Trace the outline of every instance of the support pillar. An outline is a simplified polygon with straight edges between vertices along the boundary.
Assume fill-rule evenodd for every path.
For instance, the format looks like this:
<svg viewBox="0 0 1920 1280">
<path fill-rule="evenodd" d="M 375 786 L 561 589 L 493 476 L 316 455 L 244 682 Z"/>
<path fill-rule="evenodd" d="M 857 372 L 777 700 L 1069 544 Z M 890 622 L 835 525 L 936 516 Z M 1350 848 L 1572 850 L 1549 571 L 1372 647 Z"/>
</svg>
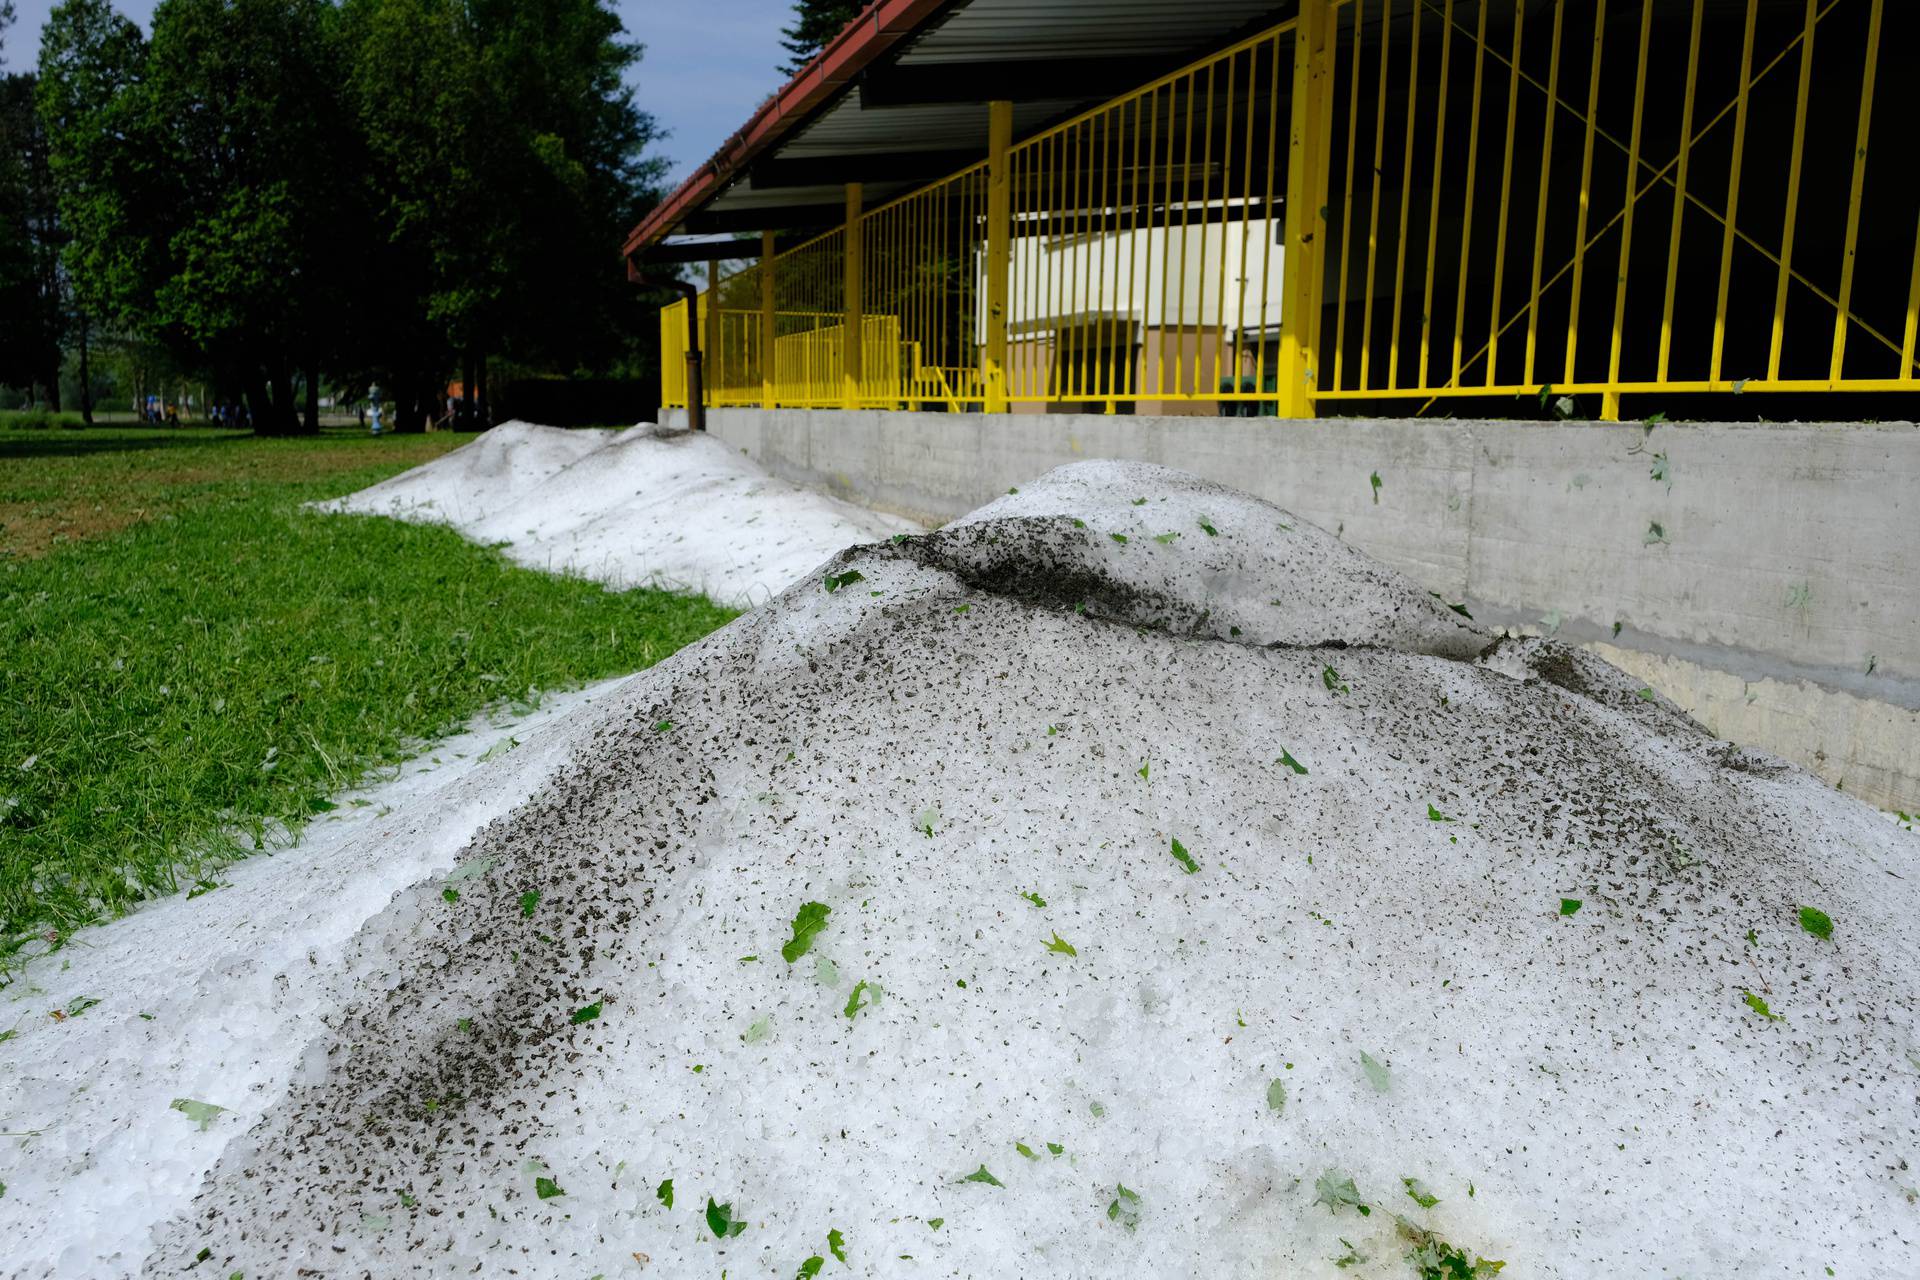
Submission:
<svg viewBox="0 0 1920 1280">
<path fill-rule="evenodd" d="M 863 375 L 863 268 L 862 183 L 847 183 L 846 194 L 843 259 L 844 263 L 843 385 L 843 408 L 854 409 L 860 406 Z"/>
<path fill-rule="evenodd" d="M 771 230 L 762 232 L 760 272 L 760 362 L 763 409 L 776 408 L 775 368 L 775 284 L 776 262 L 775 235 Z"/>
<path fill-rule="evenodd" d="M 722 316 L 718 286 L 718 262 L 710 260 L 707 264 L 707 288 L 705 292 L 706 312 L 704 319 L 704 346 L 706 353 L 707 382 L 711 388 L 710 403 L 717 403 L 726 374 L 722 348 Z"/>
<path fill-rule="evenodd" d="M 1008 310 L 1012 197 L 1009 157 L 1012 135 L 1012 101 L 997 100 L 989 102 L 988 177 L 986 217 L 986 323 L 982 370 L 986 412 L 1006 412 L 1008 408 Z"/>
<path fill-rule="evenodd" d="M 1327 241 L 1326 196 L 1336 18 L 1333 0 L 1300 0 L 1299 18 L 1294 34 L 1293 84 L 1290 113 L 1283 269 L 1283 315 L 1278 370 L 1279 411 L 1282 417 L 1307 418 L 1314 416 L 1314 395 L 1319 377 L 1317 339 L 1324 252 Z"/>
</svg>

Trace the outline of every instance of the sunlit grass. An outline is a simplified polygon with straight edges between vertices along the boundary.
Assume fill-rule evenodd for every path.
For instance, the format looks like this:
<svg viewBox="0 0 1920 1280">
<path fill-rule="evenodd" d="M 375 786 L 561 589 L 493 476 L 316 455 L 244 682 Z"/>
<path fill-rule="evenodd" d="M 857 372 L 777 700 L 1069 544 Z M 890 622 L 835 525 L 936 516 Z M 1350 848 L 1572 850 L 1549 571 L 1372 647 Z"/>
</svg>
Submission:
<svg viewBox="0 0 1920 1280">
<path fill-rule="evenodd" d="M 0 957 L 32 939 L 116 914 L 146 896 L 185 887 L 220 862 L 324 809 L 325 797 L 462 725 L 486 705 L 649 666 L 735 616 L 706 600 L 649 590 L 619 592 L 516 567 L 449 531 L 372 517 L 321 516 L 299 509 L 303 502 L 351 491 L 463 442 L 446 436 L 380 442 L 342 433 L 299 442 L 135 429 L 53 436 L 0 433 Z M 50 541 L 42 514 L 32 547 L 11 540 L 18 527 L 3 514 L 24 508 L 63 513 L 65 536 Z"/>
</svg>

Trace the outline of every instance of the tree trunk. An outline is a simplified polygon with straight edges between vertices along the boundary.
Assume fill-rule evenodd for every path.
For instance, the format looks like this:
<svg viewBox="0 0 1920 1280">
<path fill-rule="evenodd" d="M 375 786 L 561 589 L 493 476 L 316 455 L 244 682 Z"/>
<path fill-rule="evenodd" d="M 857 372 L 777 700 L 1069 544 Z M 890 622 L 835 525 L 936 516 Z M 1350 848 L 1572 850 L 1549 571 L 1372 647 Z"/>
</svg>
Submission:
<svg viewBox="0 0 1920 1280">
<path fill-rule="evenodd" d="M 420 410 L 421 406 L 420 389 L 427 380 L 428 375 L 415 371 L 397 375 L 393 389 L 394 411 L 393 430 L 408 433 L 424 433 L 424 418 Z"/>
<path fill-rule="evenodd" d="M 282 362 L 275 367 L 272 374 L 271 390 L 274 410 L 274 435 L 292 435 L 298 432 L 298 420 L 295 413 L 292 371 L 286 363 Z"/>
<path fill-rule="evenodd" d="M 94 425 L 89 346 L 89 322 L 86 313 L 82 312 L 78 317 L 80 406 L 83 423 L 89 427 Z"/>
<path fill-rule="evenodd" d="M 476 363 L 476 377 L 474 389 L 475 423 L 476 429 L 484 430 L 492 425 L 491 420 L 490 398 L 487 391 L 488 377 L 488 361 L 484 347 L 478 355 Z"/>
<path fill-rule="evenodd" d="M 252 419 L 253 431 L 258 435 L 275 435 L 272 425 L 272 407 L 268 397 L 265 379 L 256 371 L 250 371 L 245 375 L 243 391 Z"/>
<path fill-rule="evenodd" d="M 319 375 L 317 363 L 309 364 L 306 373 L 305 419 L 304 428 L 306 434 L 317 435 L 319 431 Z"/>
</svg>

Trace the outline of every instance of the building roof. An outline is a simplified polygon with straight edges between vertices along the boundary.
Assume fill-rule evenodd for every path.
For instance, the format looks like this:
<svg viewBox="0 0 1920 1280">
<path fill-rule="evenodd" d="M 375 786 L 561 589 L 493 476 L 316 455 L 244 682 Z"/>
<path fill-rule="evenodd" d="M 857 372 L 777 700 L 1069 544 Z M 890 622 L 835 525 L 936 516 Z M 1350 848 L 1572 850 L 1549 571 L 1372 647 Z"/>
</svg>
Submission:
<svg viewBox="0 0 1920 1280">
<path fill-rule="evenodd" d="M 985 157 L 989 100 L 1012 100 L 1017 139 L 1184 65 L 1202 53 L 1293 16 L 1294 0 L 877 0 L 771 98 L 628 237 L 624 252 L 640 256 L 671 234 L 781 230 L 833 224 L 843 215 L 845 183 L 862 182 L 870 205 L 952 173 Z"/>
</svg>

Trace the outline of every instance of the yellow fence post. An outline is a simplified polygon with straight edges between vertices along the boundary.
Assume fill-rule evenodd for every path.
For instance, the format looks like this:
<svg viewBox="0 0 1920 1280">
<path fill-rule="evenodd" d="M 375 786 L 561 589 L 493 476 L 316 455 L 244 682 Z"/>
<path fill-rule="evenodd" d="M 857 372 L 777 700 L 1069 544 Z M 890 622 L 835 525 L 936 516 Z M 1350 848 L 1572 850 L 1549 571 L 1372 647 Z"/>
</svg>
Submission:
<svg viewBox="0 0 1920 1280">
<path fill-rule="evenodd" d="M 762 232 L 760 270 L 760 362 L 763 409 L 776 408 L 775 367 L 775 282 L 776 260 L 775 233 L 769 230 Z"/>
<path fill-rule="evenodd" d="M 1313 417 L 1317 356 L 1314 345 L 1318 282 L 1326 237 L 1326 222 L 1323 193 L 1329 131 L 1322 127 L 1328 95 L 1324 92 L 1331 68 L 1329 47 L 1334 27 L 1333 0 L 1301 0 L 1299 19 L 1295 32 L 1285 219 L 1285 254 L 1283 258 L 1283 305 L 1278 377 L 1279 412 L 1282 417 L 1305 418 Z"/>
<path fill-rule="evenodd" d="M 703 296 L 705 307 L 702 341 L 706 376 L 703 380 L 703 402 L 710 406 L 717 404 L 726 373 L 722 350 L 722 309 L 720 305 L 718 263 L 711 260 L 707 264 L 707 288 Z"/>
<path fill-rule="evenodd" d="M 845 220 L 843 254 L 843 321 L 842 330 L 843 408 L 858 409 L 861 401 L 863 359 L 863 286 L 862 183 L 845 184 Z"/>
<path fill-rule="evenodd" d="M 1012 138 L 1012 101 L 996 100 L 989 103 L 988 176 L 986 222 L 986 328 L 983 357 L 984 407 L 987 412 L 1006 412 L 1008 408 L 1008 306 L 1012 204 L 1009 154 Z"/>
</svg>

